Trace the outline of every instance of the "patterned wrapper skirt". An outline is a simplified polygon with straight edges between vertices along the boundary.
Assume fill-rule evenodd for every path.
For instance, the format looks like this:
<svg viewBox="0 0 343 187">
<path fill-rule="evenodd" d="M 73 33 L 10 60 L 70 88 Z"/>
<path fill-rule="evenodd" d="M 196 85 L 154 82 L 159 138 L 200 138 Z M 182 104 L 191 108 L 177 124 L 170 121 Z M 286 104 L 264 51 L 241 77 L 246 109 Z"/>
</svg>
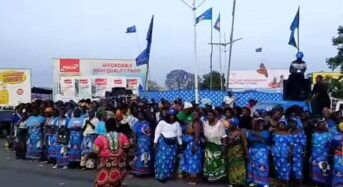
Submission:
<svg viewBox="0 0 343 187">
<path fill-rule="evenodd" d="M 243 146 L 240 144 L 236 145 L 229 146 L 228 153 L 228 169 L 229 173 L 228 175 L 230 184 L 239 185 L 245 185 L 246 183 L 246 166 L 244 153 Z"/>
<path fill-rule="evenodd" d="M 70 130 L 70 134 L 69 151 L 69 162 L 80 162 L 81 156 L 81 152 L 82 136 L 81 131 L 76 131 L 72 130 L 71 132 Z"/>
<path fill-rule="evenodd" d="M 204 149 L 202 144 L 196 144 L 193 137 L 186 134 L 183 138 L 185 145 L 186 143 L 186 148 L 183 153 L 183 158 L 181 164 L 182 172 L 186 173 L 191 176 L 197 176 L 201 174 L 202 174 L 203 170 L 204 154 Z M 195 148 L 195 152 L 193 154 L 192 151 L 193 147 Z"/>
<path fill-rule="evenodd" d="M 150 137 L 145 136 L 143 137 L 138 137 L 137 140 L 136 150 L 134 159 L 131 173 L 135 174 L 136 175 L 147 175 L 152 174 L 153 163 L 152 154 L 152 142 Z"/>
<path fill-rule="evenodd" d="M 27 149 L 26 158 L 29 159 L 36 160 L 40 160 L 42 157 L 42 140 L 43 136 L 42 133 L 41 128 L 31 127 L 29 129 L 29 137 L 27 145 Z"/>
<path fill-rule="evenodd" d="M 161 180 L 165 180 L 173 178 L 174 170 L 175 172 L 176 162 L 176 158 L 178 146 L 177 145 L 177 144 L 175 139 L 175 144 L 167 144 L 164 138 L 160 138 L 158 142 L 158 146 L 156 154 L 155 163 L 155 178 Z"/>
<path fill-rule="evenodd" d="M 269 185 L 269 156 L 270 152 L 268 148 L 250 148 L 249 151 L 249 155 L 250 159 L 248 165 L 248 175 L 247 182 L 262 186 L 267 185 Z"/>
<path fill-rule="evenodd" d="M 81 159 L 80 166 L 90 168 L 94 168 L 94 162 L 96 162 L 92 159 L 90 159 L 88 158 L 89 154 L 93 152 L 93 145 L 95 140 L 97 136 L 97 134 L 89 134 L 85 136 L 84 136 L 82 141 L 81 148 Z"/>
<path fill-rule="evenodd" d="M 205 156 L 204 171 L 204 175 L 207 179 L 209 182 L 213 182 L 220 181 L 226 178 L 227 177 L 226 168 L 226 164 L 224 155 L 222 152 L 222 146 L 210 142 L 206 142 L 205 145 Z"/>
<path fill-rule="evenodd" d="M 334 164 L 333 173 L 332 186 L 335 187 L 342 187 L 343 185 L 343 164 L 342 155 L 335 155 L 334 158 Z"/>
</svg>

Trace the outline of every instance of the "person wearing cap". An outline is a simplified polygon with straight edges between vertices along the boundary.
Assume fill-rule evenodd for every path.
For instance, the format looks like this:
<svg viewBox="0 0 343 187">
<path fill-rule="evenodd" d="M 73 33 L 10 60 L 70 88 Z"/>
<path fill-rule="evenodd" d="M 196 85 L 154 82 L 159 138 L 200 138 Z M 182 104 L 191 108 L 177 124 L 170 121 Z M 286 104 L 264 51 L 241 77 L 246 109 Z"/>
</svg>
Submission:
<svg viewBox="0 0 343 187">
<path fill-rule="evenodd" d="M 235 102 L 236 100 L 235 95 L 234 97 L 231 91 L 229 91 L 228 93 L 227 91 L 227 96 L 224 97 L 223 101 L 224 105 L 230 107 L 230 108 L 234 108 L 235 106 Z"/>
<path fill-rule="evenodd" d="M 237 117 L 232 116 L 232 118 L 225 121 L 224 127 L 226 128 L 226 137 L 224 140 L 224 144 L 227 151 L 228 176 L 228 181 L 230 185 L 229 186 L 246 186 L 246 155 L 248 154 L 247 141 L 245 136 L 244 131 L 239 128 L 239 121 Z"/>
<path fill-rule="evenodd" d="M 290 128 L 290 131 L 293 137 L 294 142 L 292 152 L 293 150 L 292 157 L 292 175 L 297 181 L 299 186 L 302 186 L 303 178 L 304 178 L 303 173 L 305 155 L 307 142 L 307 137 L 303 129 L 299 125 L 298 119 L 294 118 L 290 118 L 287 122 Z"/>
<path fill-rule="evenodd" d="M 204 176 L 208 182 L 217 182 L 222 180 L 226 178 L 227 174 L 226 169 L 226 162 L 225 157 L 223 151 L 223 143 L 222 139 L 226 136 L 224 126 L 221 121 L 217 119 L 213 110 L 207 110 L 207 119 L 204 123 L 203 129 L 204 127 L 205 145 L 205 153 L 204 172 Z"/>
<path fill-rule="evenodd" d="M 287 121 L 281 120 L 278 124 L 276 131 L 273 133 L 273 137 L 272 138 L 273 144 L 271 148 L 271 152 L 274 160 L 276 174 L 278 179 L 282 181 L 282 185 L 284 186 L 288 186 L 289 185 L 291 168 L 291 163 L 292 149 L 294 142 L 293 138 L 290 132 L 289 131 Z"/>
<path fill-rule="evenodd" d="M 343 121 L 341 121 L 339 125 L 339 132 L 334 135 L 332 139 L 332 146 L 334 151 L 334 155 L 333 162 L 334 160 L 333 167 L 332 186 L 335 187 L 343 186 Z"/>
<path fill-rule="evenodd" d="M 168 179 L 172 179 L 175 171 L 176 165 L 176 158 L 179 146 L 183 145 L 182 144 L 182 131 L 179 122 L 177 122 L 176 117 L 177 111 L 171 108 L 167 113 L 166 119 L 159 122 L 155 130 L 154 146 L 156 155 L 155 162 L 155 179 L 160 182 L 165 183 Z"/>
<path fill-rule="evenodd" d="M 192 122 L 192 113 L 193 105 L 191 103 L 187 102 L 186 101 L 183 105 L 183 109 L 182 110 L 178 112 L 177 117 L 178 121 L 182 124 L 180 125 L 187 124 L 188 124 Z"/>
<path fill-rule="evenodd" d="M 251 186 L 255 186 L 255 185 L 264 187 L 268 187 L 270 184 L 269 173 L 270 169 L 269 160 L 270 150 L 269 148 L 271 135 L 269 131 L 264 129 L 266 125 L 263 118 L 257 118 L 252 130 L 248 130 L 246 133 L 247 140 L 249 145 L 249 153 L 247 156 L 248 160 L 247 171 L 248 172 L 247 179 L 247 183 Z"/>
<path fill-rule="evenodd" d="M 332 134 L 329 132 L 327 123 L 324 121 L 320 121 L 315 124 L 316 127 L 314 132 L 312 135 L 312 140 L 311 145 L 312 143 L 311 158 L 310 162 L 311 164 L 311 172 L 312 180 L 316 185 L 320 185 L 324 186 L 326 185 L 330 185 L 331 181 L 331 175 L 330 152 L 330 145 L 332 141 Z"/>
</svg>

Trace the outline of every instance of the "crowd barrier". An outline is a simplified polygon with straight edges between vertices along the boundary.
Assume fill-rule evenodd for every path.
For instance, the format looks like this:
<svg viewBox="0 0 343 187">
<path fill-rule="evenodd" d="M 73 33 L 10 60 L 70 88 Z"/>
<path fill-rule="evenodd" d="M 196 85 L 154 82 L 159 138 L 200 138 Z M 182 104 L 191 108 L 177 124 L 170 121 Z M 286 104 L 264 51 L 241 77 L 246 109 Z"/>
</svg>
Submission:
<svg viewBox="0 0 343 187">
<path fill-rule="evenodd" d="M 236 98 L 237 99 L 236 104 L 239 106 L 246 106 L 248 102 L 249 99 L 254 99 L 258 101 L 279 101 L 283 100 L 283 94 L 279 92 L 272 92 L 252 91 L 242 91 L 238 92 L 233 92 L 233 94 Z M 143 92 L 139 94 L 149 100 L 153 98 L 157 101 L 158 101 L 162 98 L 169 100 L 167 101 L 172 101 L 178 98 L 182 98 L 184 102 L 185 101 L 190 101 L 188 102 L 194 101 L 194 90 L 187 90 L 183 91 L 159 91 Z M 222 105 L 223 99 L 227 94 L 227 92 L 223 91 L 213 91 L 203 90 L 201 91 L 200 92 L 200 101 L 205 98 L 211 100 L 214 106 L 218 106 Z"/>
</svg>

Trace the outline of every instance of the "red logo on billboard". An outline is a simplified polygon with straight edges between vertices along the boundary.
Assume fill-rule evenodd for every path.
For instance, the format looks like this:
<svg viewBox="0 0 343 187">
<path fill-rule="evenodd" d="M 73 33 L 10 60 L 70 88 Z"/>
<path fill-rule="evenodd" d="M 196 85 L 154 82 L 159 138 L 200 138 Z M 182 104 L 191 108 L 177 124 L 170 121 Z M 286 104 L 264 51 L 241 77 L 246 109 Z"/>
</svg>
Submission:
<svg viewBox="0 0 343 187">
<path fill-rule="evenodd" d="M 119 79 L 118 80 L 114 80 L 114 84 L 123 84 L 123 80 Z"/>
<path fill-rule="evenodd" d="M 88 80 L 86 79 L 81 79 L 80 82 L 80 84 L 88 84 Z"/>
<path fill-rule="evenodd" d="M 17 89 L 17 91 L 16 91 L 18 95 L 22 95 L 24 92 L 24 90 L 22 89 Z"/>
<path fill-rule="evenodd" d="M 72 84 L 72 80 L 70 79 L 65 79 L 64 82 L 64 84 Z"/>
<path fill-rule="evenodd" d="M 138 84 L 138 80 L 129 80 L 129 84 L 131 85 L 135 85 Z"/>
<path fill-rule="evenodd" d="M 96 79 L 95 82 L 96 85 L 107 85 L 107 79 Z"/>
<path fill-rule="evenodd" d="M 78 59 L 60 59 L 60 72 L 67 73 L 80 73 L 80 60 Z"/>
</svg>

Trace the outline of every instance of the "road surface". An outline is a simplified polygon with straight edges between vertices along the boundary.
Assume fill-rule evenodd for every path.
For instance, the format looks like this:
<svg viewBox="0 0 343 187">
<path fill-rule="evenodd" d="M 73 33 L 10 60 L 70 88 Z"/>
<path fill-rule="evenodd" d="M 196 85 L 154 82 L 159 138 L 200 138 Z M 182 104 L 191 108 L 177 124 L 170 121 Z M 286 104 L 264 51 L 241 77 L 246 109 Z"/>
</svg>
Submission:
<svg viewBox="0 0 343 187">
<path fill-rule="evenodd" d="M 95 171 L 82 171 L 75 169 L 62 170 L 60 169 L 52 169 L 50 164 L 44 165 L 39 164 L 41 163 L 33 163 L 29 161 L 23 160 L 16 160 L 14 152 L 12 152 L 4 148 L 4 141 L 3 138 L 0 142 L 0 186 L 3 187 L 61 187 L 92 187 L 95 175 Z M 134 177 L 130 178 L 127 178 L 125 182 L 126 182 L 128 187 L 157 187 L 161 186 L 166 187 L 183 187 L 190 186 L 184 184 L 183 180 L 176 180 L 170 181 L 165 184 L 161 184 L 154 181 L 152 177 L 144 178 L 139 178 Z M 197 185 L 197 187 L 222 186 L 227 186 L 222 184 L 210 184 L 202 183 Z"/>
</svg>

